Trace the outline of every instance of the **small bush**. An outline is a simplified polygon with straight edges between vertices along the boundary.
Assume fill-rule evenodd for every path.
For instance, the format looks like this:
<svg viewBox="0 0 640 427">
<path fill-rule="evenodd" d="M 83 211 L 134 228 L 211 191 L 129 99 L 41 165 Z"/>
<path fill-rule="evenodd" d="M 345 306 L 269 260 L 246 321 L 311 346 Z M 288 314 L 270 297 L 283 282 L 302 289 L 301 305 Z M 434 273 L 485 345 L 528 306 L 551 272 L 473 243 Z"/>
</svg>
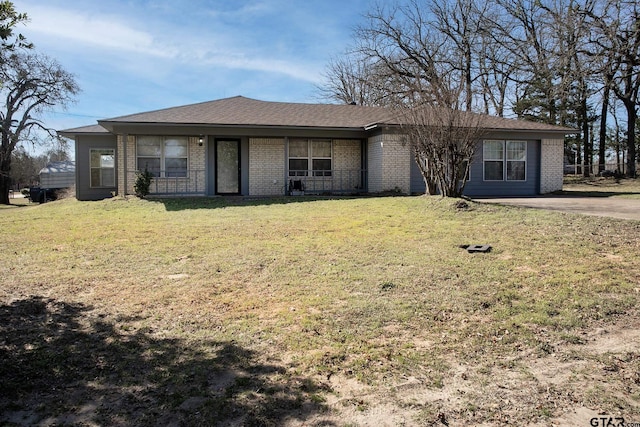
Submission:
<svg viewBox="0 0 640 427">
<path fill-rule="evenodd" d="M 60 189 L 56 191 L 56 196 L 58 200 L 66 199 L 75 197 L 76 192 L 75 190 L 75 186 L 73 187 L 69 187 Z"/>
<path fill-rule="evenodd" d="M 136 172 L 136 181 L 135 179 L 134 190 L 137 197 L 143 198 L 149 194 L 151 182 L 153 178 L 153 174 L 146 169 L 142 172 L 140 171 Z"/>
</svg>

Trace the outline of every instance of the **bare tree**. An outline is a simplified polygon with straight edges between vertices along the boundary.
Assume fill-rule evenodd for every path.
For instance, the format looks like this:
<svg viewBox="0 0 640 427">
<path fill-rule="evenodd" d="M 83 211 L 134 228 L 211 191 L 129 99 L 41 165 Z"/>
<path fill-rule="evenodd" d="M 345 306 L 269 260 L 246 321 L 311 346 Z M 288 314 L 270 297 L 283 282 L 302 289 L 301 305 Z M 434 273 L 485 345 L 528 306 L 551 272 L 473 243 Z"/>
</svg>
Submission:
<svg viewBox="0 0 640 427">
<path fill-rule="evenodd" d="M 485 114 L 494 114 L 501 117 L 505 116 L 508 92 L 512 82 L 513 77 L 517 68 L 517 62 L 516 55 L 509 49 L 494 41 L 491 35 L 491 29 L 488 27 L 482 30 L 488 34 L 482 40 L 482 45 L 478 59 L 479 73 L 479 92 L 483 100 L 482 104 Z"/>
<path fill-rule="evenodd" d="M 513 108 L 517 115 L 521 118 L 554 124 L 558 124 L 558 109 L 554 78 L 556 74 L 553 52 L 557 51 L 557 38 L 553 36 L 553 25 L 541 2 L 526 0 L 495 0 L 502 13 L 496 14 L 496 19 L 490 23 L 495 42 L 511 52 L 509 58 L 514 66 L 514 73 L 509 77 L 515 84 L 516 97 Z"/>
<path fill-rule="evenodd" d="M 490 52 L 500 46 L 498 52 L 507 51 L 506 63 L 494 55 L 488 61 L 487 69 L 498 66 L 506 69 L 506 79 L 511 81 L 514 96 L 513 111 L 523 119 L 579 128 L 572 140 L 575 144 L 577 160 L 589 162 L 593 159 L 592 125 L 596 118 L 593 105 L 594 96 L 599 91 L 597 66 L 586 51 L 592 31 L 586 15 L 595 9 L 599 0 L 540 0 L 494 0 L 496 8 L 485 14 L 490 23 L 485 30 L 493 37 L 493 43 L 485 51 Z M 485 86 L 488 93 L 494 93 L 495 89 Z M 586 168 L 582 171 L 588 175 L 590 170 Z"/>
<path fill-rule="evenodd" d="M 360 99 L 362 103 L 373 101 L 372 105 L 385 105 L 394 109 L 423 176 L 428 193 L 458 198 L 462 193 L 471 157 L 482 132 L 479 116 L 461 110 L 471 110 L 477 97 L 473 89 L 479 73 L 477 55 L 481 36 L 477 23 L 482 12 L 472 0 L 457 0 L 444 4 L 429 0 L 423 4 L 417 0 L 410 0 L 407 4 L 388 7 L 379 5 L 366 15 L 367 24 L 356 29 L 356 47 L 354 51 L 357 66 L 347 61 L 331 64 L 328 73 L 334 77 L 328 90 L 349 97 L 361 93 L 376 94 L 376 98 Z M 367 65 L 364 73 L 360 64 Z M 368 80 L 361 87 L 363 77 Z M 353 74 L 361 76 L 354 79 Z"/>
<path fill-rule="evenodd" d="M 407 2 L 388 5 L 379 4 L 365 15 L 367 22 L 355 30 L 355 45 L 343 60 L 333 60 L 328 66 L 323 93 L 330 99 L 346 102 L 352 101 L 368 105 L 391 105 L 404 102 L 413 96 L 414 80 L 419 80 L 423 91 L 422 98 L 430 97 L 430 104 L 439 103 L 452 108 L 465 110 L 482 109 L 489 112 L 488 99 L 493 101 L 491 109 L 503 114 L 507 80 L 504 74 L 508 67 L 491 65 L 485 58 L 497 58 L 498 52 L 484 51 L 495 45 L 487 41 L 491 33 L 485 26 L 484 15 L 491 12 L 489 3 L 472 0 L 408 0 Z M 498 87 L 497 96 L 488 96 L 484 90 Z M 501 65 L 507 64 L 506 58 Z"/>
<path fill-rule="evenodd" d="M 352 58 L 347 55 L 339 59 L 334 58 L 330 61 L 324 74 L 325 81 L 323 86 L 319 86 L 318 89 L 322 98 L 347 104 L 368 105 L 368 96 L 369 80 L 363 63 Z"/>
<path fill-rule="evenodd" d="M 324 74 L 325 80 L 324 84 L 317 87 L 320 98 L 340 103 L 370 106 L 384 106 L 389 105 L 402 94 L 398 94 L 394 90 L 401 86 L 394 80 L 395 76 L 382 65 L 374 60 L 362 56 L 354 52 L 350 52 L 339 58 L 335 58 L 330 61 Z"/>
<path fill-rule="evenodd" d="M 481 115 L 470 112 L 457 110 L 445 107 L 436 107 L 424 105 L 405 105 L 398 110 L 398 115 L 402 131 L 408 136 L 408 141 L 425 182 L 428 194 L 439 194 L 445 197 L 460 197 L 463 193 L 469 171 L 470 164 L 479 140 L 484 136 L 485 132 Z"/>
<path fill-rule="evenodd" d="M 31 137 L 33 131 L 40 129 L 55 137 L 55 131 L 46 127 L 39 117 L 43 112 L 54 106 L 65 106 L 73 100 L 73 96 L 80 91 L 73 76 L 67 72 L 56 62 L 48 57 L 34 54 L 14 53 L 7 58 L 0 66 L 0 81 L 4 82 L 0 90 L 0 95 L 4 101 L 0 113 L 0 204 L 9 204 L 11 155 L 18 143 Z"/>
<path fill-rule="evenodd" d="M 585 164 L 590 166 L 593 162 L 593 145 L 592 128 L 593 122 L 597 119 L 590 102 L 596 91 L 596 65 L 586 50 L 591 34 L 591 29 L 587 23 L 587 16 L 594 10 L 595 0 L 584 0 L 579 2 L 575 0 L 566 0 L 566 2 L 553 3 L 551 7 L 543 6 L 554 22 L 555 36 L 557 40 L 557 51 L 553 54 L 556 65 L 558 84 L 556 85 L 559 102 L 559 123 L 575 125 L 581 132 L 578 136 L 582 143 Z M 583 173 L 586 178 L 591 174 L 591 167 L 584 167 Z"/>
<path fill-rule="evenodd" d="M 458 108 L 464 102 L 461 98 L 465 85 L 464 80 L 449 59 L 449 51 L 446 36 L 436 30 L 429 19 L 429 12 L 424 10 L 415 0 L 411 0 L 408 5 L 387 7 L 378 5 L 374 10 L 366 15 L 367 23 L 356 30 L 357 52 L 365 58 L 378 64 L 386 80 L 391 79 L 396 85 L 392 90 L 397 94 L 395 103 L 400 103 L 412 98 L 417 83 L 422 91 L 420 96 L 430 104 Z"/>
<path fill-rule="evenodd" d="M 481 50 L 486 44 L 482 39 L 486 35 L 479 26 L 487 6 L 479 7 L 475 0 L 455 0 L 443 2 L 429 0 L 422 2 L 411 0 L 405 4 L 388 7 L 379 6 L 367 15 L 368 23 L 357 31 L 359 54 L 379 64 L 387 89 L 393 91 L 389 98 L 413 153 L 421 172 L 429 194 L 440 194 L 446 197 L 458 197 L 462 195 L 470 162 L 479 139 L 483 136 L 482 117 L 470 111 L 484 100 L 475 89 L 480 81 L 480 59 L 487 56 Z"/>
<path fill-rule="evenodd" d="M 329 74 L 337 77 L 345 103 L 352 100 L 367 105 L 394 105 L 417 124 L 424 122 L 404 111 L 406 107 L 420 108 L 426 105 L 466 111 L 476 110 L 501 116 L 511 109 L 521 118 L 577 128 L 575 146 L 578 162 L 593 162 L 593 123 L 597 120 L 596 109 L 600 115 L 600 169 L 604 168 L 606 130 L 609 93 L 615 94 L 627 110 L 627 172 L 635 176 L 636 147 L 634 142 L 640 86 L 640 7 L 635 0 L 491 0 L 484 2 L 476 0 L 406 0 L 392 5 L 379 4 L 366 14 L 366 23 L 356 29 L 353 55 L 346 60 L 332 64 Z M 445 116 L 439 123 L 449 123 Z"/>
<path fill-rule="evenodd" d="M 588 48 L 588 55 L 592 56 L 596 71 L 595 75 L 599 82 L 600 89 L 601 93 L 600 98 L 600 111 L 598 141 L 598 172 L 605 171 L 606 152 L 609 138 L 608 133 L 608 121 L 612 95 L 612 89 L 616 72 L 617 65 L 612 52 L 608 50 L 603 50 L 597 47 L 597 43 L 591 40 Z M 595 46 L 595 50 L 590 49 Z M 613 118 L 616 119 L 614 113 Z"/>
<path fill-rule="evenodd" d="M 638 108 L 640 101 L 640 7 L 636 1 L 629 2 L 621 1 L 616 4 L 618 19 L 616 23 L 617 30 L 613 40 L 613 44 L 620 65 L 618 74 L 614 78 L 613 90 L 617 97 L 623 104 L 627 113 L 627 176 L 635 178 L 637 173 L 636 166 L 637 151 L 636 146 L 636 122 L 638 118 Z"/>
<path fill-rule="evenodd" d="M 640 7 L 635 0 L 606 0 L 604 4 L 600 9 L 589 14 L 593 25 L 597 31 L 590 43 L 595 47 L 595 54 L 605 58 L 606 66 L 602 68 L 606 90 L 611 90 L 622 103 L 626 111 L 627 144 L 626 172 L 628 177 L 635 177 L 637 152 L 636 147 L 636 122 L 638 118 L 637 110 L 640 103 Z"/>
<path fill-rule="evenodd" d="M 11 178 L 13 185 L 19 188 L 31 185 L 37 180 L 38 174 L 40 169 L 38 168 L 37 159 L 29 155 L 23 147 L 18 147 L 12 154 L 11 171 Z"/>
<path fill-rule="evenodd" d="M 482 58 L 487 56 L 484 50 L 487 46 L 484 38 L 488 35 L 484 30 L 485 16 L 489 11 L 491 3 L 486 1 L 466 0 L 453 0 L 449 1 L 432 1 L 427 4 L 434 18 L 434 25 L 437 31 L 445 36 L 445 42 L 449 52 L 446 59 L 450 63 L 450 67 L 458 73 L 462 80 L 463 85 L 462 90 L 465 111 L 471 111 L 476 103 L 485 99 L 481 97 L 478 99 L 475 87 L 483 72 L 480 66 Z"/>
<path fill-rule="evenodd" d="M 394 3 L 377 5 L 365 15 L 366 22 L 356 29 L 354 48 L 347 59 L 333 65 L 328 74 L 339 77 L 344 102 L 354 101 L 368 105 L 396 105 L 400 107 L 429 105 L 469 111 L 473 110 L 503 116 L 512 112 L 520 118 L 577 128 L 573 141 L 577 162 L 592 162 L 594 157 L 594 124 L 600 115 L 599 148 L 599 170 L 604 169 L 606 130 L 611 114 L 609 110 L 611 94 L 620 100 L 626 112 L 627 142 L 627 174 L 634 177 L 637 154 L 635 125 L 640 98 L 640 6 L 635 0 L 399 0 Z"/>
</svg>

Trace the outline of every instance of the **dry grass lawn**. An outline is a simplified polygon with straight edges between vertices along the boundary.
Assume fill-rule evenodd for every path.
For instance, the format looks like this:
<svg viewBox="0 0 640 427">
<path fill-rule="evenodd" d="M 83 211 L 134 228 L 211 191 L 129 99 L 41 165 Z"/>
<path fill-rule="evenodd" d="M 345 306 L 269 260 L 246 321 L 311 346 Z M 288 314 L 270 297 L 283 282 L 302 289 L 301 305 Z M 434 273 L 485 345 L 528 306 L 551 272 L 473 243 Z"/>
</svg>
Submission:
<svg viewBox="0 0 640 427">
<path fill-rule="evenodd" d="M 146 200 L 117 198 L 98 202 L 61 201 L 0 210 L 0 276 L 0 425 L 314 425 L 321 426 L 414 425 L 587 425 L 598 413 L 640 423 L 640 255 L 640 222 L 636 222 L 446 200 L 436 197 L 384 197 L 344 199 L 293 198 L 272 200 L 187 199 Z M 492 252 L 471 254 L 458 247 L 464 244 L 491 244 Z"/>
<path fill-rule="evenodd" d="M 596 177 L 586 178 L 579 176 L 570 176 L 565 178 L 565 182 L 563 192 L 570 195 L 581 195 L 598 197 L 603 196 L 634 198 L 640 198 L 640 180 L 636 179 L 624 179 L 618 180 L 611 178 Z"/>
</svg>

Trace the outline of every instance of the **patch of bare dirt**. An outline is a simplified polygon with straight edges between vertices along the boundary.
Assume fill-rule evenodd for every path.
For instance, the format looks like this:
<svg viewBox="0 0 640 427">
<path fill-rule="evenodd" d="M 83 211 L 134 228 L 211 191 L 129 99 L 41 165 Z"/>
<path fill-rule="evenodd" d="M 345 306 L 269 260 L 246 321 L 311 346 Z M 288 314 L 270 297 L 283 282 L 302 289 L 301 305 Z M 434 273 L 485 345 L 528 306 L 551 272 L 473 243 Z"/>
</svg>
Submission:
<svg viewBox="0 0 640 427">
<path fill-rule="evenodd" d="M 411 377 L 400 383 L 376 389 L 353 380 L 332 375 L 330 385 L 333 392 L 327 403 L 331 412 L 303 425 L 321 425 L 332 422 L 336 425 L 381 426 L 463 425 L 588 426 L 594 417 L 616 420 L 623 418 L 628 422 L 640 422 L 640 322 L 629 317 L 606 329 L 600 328 L 585 332 L 579 343 L 554 343 L 549 354 L 529 350 L 514 357 L 495 360 L 475 366 L 455 363 L 455 357 L 451 356 L 449 362 L 451 367 L 440 388 L 435 388 L 419 376 Z M 599 392 L 604 390 L 617 399 L 601 399 Z"/>
<path fill-rule="evenodd" d="M 594 417 L 623 417 L 628 422 L 640 422 L 640 321 L 633 316 L 621 317 L 617 323 L 586 331 L 539 349 L 532 349 L 508 356 L 488 355 L 472 363 L 461 355 L 449 354 L 446 361 L 449 368 L 441 381 L 434 382 L 427 369 L 416 369 L 412 375 L 398 381 L 375 386 L 364 384 L 345 374 L 305 378 L 296 374 L 295 364 L 285 356 L 277 360 L 230 342 L 211 342 L 209 348 L 190 349 L 189 343 L 156 337 L 149 331 L 123 331 L 91 308 L 42 298 L 32 298 L 3 306 L 0 312 L 1 342 L 0 424 L 10 426 L 87 425 L 205 425 L 215 421 L 220 426 L 266 425 L 291 426 L 434 426 L 463 425 L 588 426 Z M 433 343 L 420 340 L 415 346 L 428 352 Z"/>
</svg>

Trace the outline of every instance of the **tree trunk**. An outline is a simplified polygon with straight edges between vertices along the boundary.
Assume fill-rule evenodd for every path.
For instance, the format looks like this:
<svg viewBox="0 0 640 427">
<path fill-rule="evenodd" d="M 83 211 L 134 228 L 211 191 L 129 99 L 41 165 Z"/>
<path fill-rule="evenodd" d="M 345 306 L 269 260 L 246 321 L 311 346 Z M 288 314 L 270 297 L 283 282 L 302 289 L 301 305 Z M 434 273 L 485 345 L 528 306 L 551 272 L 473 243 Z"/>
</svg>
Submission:
<svg viewBox="0 0 640 427">
<path fill-rule="evenodd" d="M 426 194 L 431 195 L 437 194 L 437 186 L 432 176 L 432 174 L 429 168 L 427 160 L 423 159 L 418 153 L 414 152 L 414 159 L 418 166 L 424 181 L 425 182 Z"/>
<path fill-rule="evenodd" d="M 607 119 L 608 110 L 609 106 L 610 86 L 611 85 L 607 84 L 604 89 L 603 100 L 601 111 L 600 127 L 599 134 L 599 154 L 598 171 L 600 172 L 604 171 L 606 167 L 605 162 L 606 149 Z"/>
<path fill-rule="evenodd" d="M 582 145 L 581 135 L 579 133 L 576 138 L 576 142 L 575 165 L 575 169 L 574 173 L 577 175 L 583 173 L 582 168 L 583 168 Z"/>
<path fill-rule="evenodd" d="M 470 49 L 465 51 L 465 71 L 466 77 L 465 75 L 466 95 L 466 111 L 472 111 L 473 97 L 472 85 L 473 81 L 472 72 L 472 59 Z"/>
<path fill-rule="evenodd" d="M 637 116 L 634 103 L 625 101 L 625 105 L 627 109 L 627 176 L 630 178 L 636 178 L 636 150 L 635 131 L 635 127 Z"/>
<path fill-rule="evenodd" d="M 587 105 L 586 98 L 583 96 L 581 103 L 581 115 L 583 139 L 584 153 L 584 160 L 585 166 L 583 170 L 583 176 L 588 178 L 591 174 L 592 153 L 593 149 L 590 137 Z"/>
<path fill-rule="evenodd" d="M 10 159 L 1 162 L 0 171 L 7 171 L 5 172 L 0 172 L 0 204 L 5 205 L 9 205 L 10 203 L 9 194 L 11 182 L 11 179 L 9 175 L 10 165 Z"/>
</svg>

